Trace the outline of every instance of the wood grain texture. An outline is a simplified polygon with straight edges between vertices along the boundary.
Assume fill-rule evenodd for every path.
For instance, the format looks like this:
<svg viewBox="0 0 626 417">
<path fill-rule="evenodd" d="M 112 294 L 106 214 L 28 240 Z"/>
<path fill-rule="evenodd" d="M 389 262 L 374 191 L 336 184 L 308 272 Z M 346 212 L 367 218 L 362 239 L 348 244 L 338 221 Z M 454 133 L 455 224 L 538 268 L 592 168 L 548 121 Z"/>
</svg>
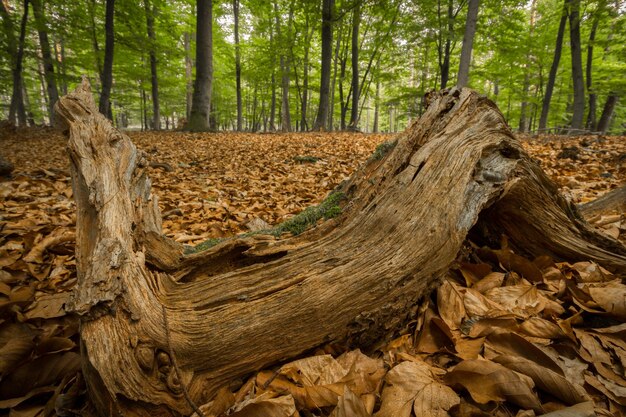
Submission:
<svg viewBox="0 0 626 417">
<path fill-rule="evenodd" d="M 626 271 L 626 249 L 616 241 L 594 232 L 525 153 L 514 137 L 494 103 L 470 90 L 452 90 L 437 97 L 423 116 L 398 137 L 397 147 L 381 161 L 370 160 L 341 187 L 348 197 L 342 215 L 296 237 L 280 240 L 262 236 L 230 239 L 202 253 L 183 255 L 181 246 L 161 235 L 160 212 L 145 172 L 146 161 L 127 136 L 115 130 L 97 110 L 87 81 L 57 103 L 57 113 L 69 131 L 68 150 L 71 158 L 74 193 L 77 204 L 77 253 L 78 283 L 69 307 L 81 316 L 81 342 L 85 373 L 92 399 L 102 415 L 166 416 L 192 413 L 182 387 L 197 405 L 206 402 L 227 382 L 334 340 L 367 347 L 385 338 L 411 317 L 420 299 L 432 289 L 454 261 L 469 232 L 479 220 L 491 234 L 509 233 L 513 243 L 530 254 L 541 254 L 545 244 L 556 259 L 592 259 L 615 270 Z M 172 365 L 172 353 L 181 369 L 180 379 Z M 166 336 L 165 322 L 169 324 L 170 343 Z M 533 233 L 525 235 L 525 228 L 532 226 Z"/>
</svg>

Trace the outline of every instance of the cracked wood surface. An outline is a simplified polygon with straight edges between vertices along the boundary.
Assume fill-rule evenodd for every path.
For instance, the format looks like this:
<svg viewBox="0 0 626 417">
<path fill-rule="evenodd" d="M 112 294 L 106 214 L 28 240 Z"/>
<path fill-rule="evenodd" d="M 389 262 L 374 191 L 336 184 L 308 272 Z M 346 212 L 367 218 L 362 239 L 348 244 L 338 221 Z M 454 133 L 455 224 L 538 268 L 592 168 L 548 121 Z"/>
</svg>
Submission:
<svg viewBox="0 0 626 417">
<path fill-rule="evenodd" d="M 69 307 L 81 316 L 81 346 L 91 399 L 103 415 L 130 413 L 149 416 L 190 414 L 192 410 L 182 391 L 185 386 L 196 405 L 208 401 L 219 388 L 234 379 L 334 340 L 361 346 L 372 346 L 410 319 L 421 297 L 426 296 L 454 261 L 469 232 L 479 220 L 492 237 L 505 231 L 515 245 L 532 256 L 548 252 L 558 259 L 594 260 L 611 269 L 626 272 L 626 250 L 621 244 L 591 229 L 526 154 L 513 136 L 494 103 L 467 89 L 440 94 L 423 116 L 398 137 L 398 145 L 382 161 L 370 161 L 342 186 L 349 199 L 340 215 L 299 236 L 282 240 L 259 236 L 230 239 L 204 252 L 184 256 L 180 245 L 161 235 L 161 216 L 146 173 L 146 156 L 98 112 L 86 80 L 75 91 L 57 102 L 56 111 L 69 133 L 68 150 L 71 158 L 74 194 L 77 204 L 77 255 L 78 283 Z M 180 367 L 180 379 L 172 363 L 171 352 Z M 532 234 L 525 235 L 525 227 L 532 227 Z"/>
</svg>

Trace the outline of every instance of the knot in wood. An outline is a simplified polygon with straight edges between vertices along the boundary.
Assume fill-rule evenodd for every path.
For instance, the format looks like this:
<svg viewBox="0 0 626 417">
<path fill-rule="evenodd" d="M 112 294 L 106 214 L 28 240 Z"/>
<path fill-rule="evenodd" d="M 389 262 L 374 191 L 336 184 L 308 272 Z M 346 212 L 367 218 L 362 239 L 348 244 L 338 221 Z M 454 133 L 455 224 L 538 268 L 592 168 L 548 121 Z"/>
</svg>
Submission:
<svg viewBox="0 0 626 417">
<path fill-rule="evenodd" d="M 183 387 L 181 382 L 176 372 L 173 368 L 171 368 L 166 380 L 166 385 L 170 391 L 176 395 L 179 395 L 183 393 Z"/>
<path fill-rule="evenodd" d="M 144 344 L 139 344 L 135 350 L 135 357 L 138 363 L 143 371 L 148 372 L 153 369 L 154 359 L 154 353 L 153 349 L 148 346 Z"/>
</svg>

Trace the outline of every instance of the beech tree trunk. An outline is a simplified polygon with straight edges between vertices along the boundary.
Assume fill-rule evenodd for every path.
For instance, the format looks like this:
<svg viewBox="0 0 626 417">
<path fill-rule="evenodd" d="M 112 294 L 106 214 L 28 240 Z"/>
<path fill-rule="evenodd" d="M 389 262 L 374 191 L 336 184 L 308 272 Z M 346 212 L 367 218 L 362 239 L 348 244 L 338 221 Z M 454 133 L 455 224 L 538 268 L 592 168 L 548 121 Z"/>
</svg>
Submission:
<svg viewBox="0 0 626 417">
<path fill-rule="evenodd" d="M 237 131 L 242 131 L 243 127 L 242 102 L 241 85 L 241 59 L 239 37 L 239 0 L 233 0 L 234 31 L 235 49 L 236 86 L 237 114 Z"/>
<path fill-rule="evenodd" d="M 583 76 L 582 59 L 580 35 L 580 0 L 568 0 L 569 12 L 570 34 L 570 39 L 572 62 L 572 75 L 574 99 L 573 106 L 573 112 L 570 133 L 577 133 L 583 128 L 583 124 L 585 105 L 585 90 Z"/>
<path fill-rule="evenodd" d="M 550 254 L 557 260 L 594 260 L 606 268 L 626 273 L 626 247 L 591 228 L 517 142 L 494 103 L 469 89 L 454 89 L 435 98 L 422 117 L 397 137 L 398 143 L 389 154 L 360 168 L 341 188 L 345 198 L 342 214 L 296 237 L 280 240 L 261 235 L 229 239 L 206 251 L 184 256 L 182 246 L 161 235 L 161 216 L 146 173 L 146 155 L 98 112 L 86 80 L 81 86 L 57 103 L 58 117 L 69 130 L 69 149 L 74 194 L 77 205 L 77 260 L 78 282 L 67 308 L 80 316 L 83 369 L 92 401 L 102 415 L 166 416 L 192 413 L 192 404 L 202 405 L 231 380 L 335 340 L 365 347 L 388 337 L 411 316 L 422 297 L 427 296 L 455 260 L 470 230 L 488 237 L 506 233 L 517 250 L 528 255 Z"/>
<path fill-rule="evenodd" d="M 559 64 L 562 51 L 562 45 L 568 14 L 568 7 L 567 9 L 568 0 L 565 0 L 562 14 L 557 34 L 554 56 L 551 66 L 547 82 L 546 89 L 542 103 L 542 107 L 539 125 L 539 130 L 544 131 L 547 126 L 548 115 L 552 96 Z"/>
<path fill-rule="evenodd" d="M 196 10 L 197 14 L 196 19 L 196 74 L 193 89 L 191 112 L 188 122 L 188 129 L 192 131 L 207 131 L 211 127 L 210 123 L 211 101 L 213 81 L 212 30 L 212 0 L 197 0 L 196 5 Z"/>
<path fill-rule="evenodd" d="M 618 95 L 614 93 L 610 93 L 607 98 L 600 118 L 597 127 L 597 131 L 603 134 L 609 130 L 612 117 L 616 106 L 619 99 Z"/>
<path fill-rule="evenodd" d="M 156 51 L 156 35 L 154 26 L 156 11 L 156 5 L 151 5 L 149 0 L 144 0 L 144 5 L 146 16 L 146 21 L 147 33 L 150 44 L 149 55 L 151 74 L 151 89 L 153 109 L 153 117 L 152 128 L 155 130 L 161 130 L 158 82 L 158 77 Z"/>
<path fill-rule="evenodd" d="M 461 53 L 457 82 L 457 87 L 462 88 L 466 86 L 469 81 L 469 71 L 471 60 L 473 45 L 473 41 L 476 30 L 476 26 L 480 0 L 468 0 L 468 10 L 464 35 Z"/>
<path fill-rule="evenodd" d="M 359 107 L 360 92 L 359 83 L 359 26 L 361 18 L 360 7 L 360 3 L 356 2 L 353 11 L 351 47 L 351 58 L 352 76 L 351 83 L 352 99 L 351 114 L 348 129 L 355 131 L 358 129 Z"/>
<path fill-rule="evenodd" d="M 586 75 L 586 87 L 589 98 L 589 108 L 586 123 L 586 129 L 592 132 L 595 131 L 596 125 L 596 106 L 597 96 L 593 85 L 592 78 L 593 50 L 596 32 L 600 21 L 601 10 L 597 10 L 594 14 L 592 28 L 589 36 L 589 40 L 587 48 Z"/>
<path fill-rule="evenodd" d="M 101 93 L 99 103 L 99 111 L 111 120 L 113 119 L 110 98 L 113 78 L 112 77 L 112 70 L 114 54 L 114 20 L 115 0 L 106 0 L 105 29 L 105 48 L 104 61 L 102 71 L 100 74 L 101 86 Z"/>
<path fill-rule="evenodd" d="M 54 105 L 59 97 L 54 70 L 54 66 L 55 58 L 52 56 L 51 49 L 46 22 L 44 4 L 42 4 L 41 0 L 32 0 L 33 12 L 35 18 L 40 44 L 41 54 L 43 61 L 44 76 L 46 81 L 46 86 L 48 101 L 48 108 L 50 123 L 52 126 L 54 123 Z"/>
<path fill-rule="evenodd" d="M 327 129 L 332 130 L 332 125 L 328 125 L 330 100 L 329 94 L 330 90 L 330 79 L 332 52 L 333 26 L 333 16 L 334 0 L 323 0 L 322 4 L 321 47 L 321 65 L 320 94 L 318 111 L 313 129 L 316 130 L 322 130 Z"/>
</svg>

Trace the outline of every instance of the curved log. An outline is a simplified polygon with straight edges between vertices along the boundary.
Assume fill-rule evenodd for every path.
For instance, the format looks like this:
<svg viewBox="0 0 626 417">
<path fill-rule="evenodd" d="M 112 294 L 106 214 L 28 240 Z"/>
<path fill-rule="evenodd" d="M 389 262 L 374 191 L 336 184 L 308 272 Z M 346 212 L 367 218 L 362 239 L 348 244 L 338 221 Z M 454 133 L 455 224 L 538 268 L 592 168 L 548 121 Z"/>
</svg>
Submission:
<svg viewBox="0 0 626 417">
<path fill-rule="evenodd" d="M 384 159 L 367 163 L 341 188 L 347 197 L 342 215 L 296 237 L 280 240 L 262 235 L 231 239 L 202 253 L 183 255 L 181 246 L 161 236 L 160 213 L 146 174 L 146 161 L 127 136 L 115 130 L 97 110 L 86 80 L 75 91 L 57 102 L 56 111 L 68 129 L 74 193 L 77 204 L 77 257 L 78 283 L 69 307 L 81 316 L 81 343 L 85 374 L 92 400 L 103 415 L 167 416 L 192 413 L 191 403 L 202 404 L 231 380 L 334 340 L 366 347 L 390 334 L 409 318 L 421 297 L 428 294 L 456 257 L 470 229 L 479 221 L 492 234 L 507 233 L 516 246 L 533 255 L 548 251 L 558 259 L 592 259 L 610 269 L 626 272 L 626 247 L 590 228 L 522 149 L 493 103 L 468 89 L 445 92 L 430 105 L 423 117 L 398 136 L 397 146 Z"/>
</svg>

